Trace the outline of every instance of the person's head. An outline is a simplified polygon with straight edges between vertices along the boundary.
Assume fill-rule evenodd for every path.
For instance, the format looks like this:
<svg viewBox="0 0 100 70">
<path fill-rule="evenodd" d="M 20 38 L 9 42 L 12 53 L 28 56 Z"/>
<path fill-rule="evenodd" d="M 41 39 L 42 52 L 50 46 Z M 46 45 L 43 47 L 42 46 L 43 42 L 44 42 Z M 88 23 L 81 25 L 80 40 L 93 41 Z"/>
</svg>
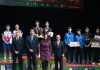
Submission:
<svg viewBox="0 0 100 70">
<path fill-rule="evenodd" d="M 36 27 L 37 26 L 39 26 L 39 24 L 40 24 L 38 20 L 35 22 Z"/>
<path fill-rule="evenodd" d="M 19 24 L 15 24 L 15 29 L 18 30 L 19 28 Z"/>
<path fill-rule="evenodd" d="M 49 22 L 47 21 L 46 20 L 45 26 L 49 26 Z"/>
<path fill-rule="evenodd" d="M 31 36 L 35 35 L 34 29 L 30 29 L 30 35 L 33 35 Z"/>
<path fill-rule="evenodd" d="M 60 35 L 56 35 L 56 39 L 57 41 L 61 40 L 61 36 Z"/>
<path fill-rule="evenodd" d="M 85 30 L 86 33 L 90 32 L 89 31 L 89 27 L 86 27 Z"/>
<path fill-rule="evenodd" d="M 46 35 L 48 34 L 44 35 L 44 40 L 47 40 L 48 39 L 48 35 Z"/>
<path fill-rule="evenodd" d="M 97 35 L 98 34 L 100 33 L 100 29 L 98 27 L 96 30 Z"/>
<path fill-rule="evenodd" d="M 71 32 L 72 31 L 72 27 L 69 26 L 68 28 L 68 32 Z"/>
<path fill-rule="evenodd" d="M 9 31 L 10 29 L 10 25 L 8 23 L 6 26 L 6 30 Z"/>
<path fill-rule="evenodd" d="M 77 34 L 80 35 L 81 33 L 81 29 L 77 29 Z"/>
<path fill-rule="evenodd" d="M 16 36 L 19 36 L 20 34 L 20 32 L 18 31 L 16 31 Z"/>
</svg>

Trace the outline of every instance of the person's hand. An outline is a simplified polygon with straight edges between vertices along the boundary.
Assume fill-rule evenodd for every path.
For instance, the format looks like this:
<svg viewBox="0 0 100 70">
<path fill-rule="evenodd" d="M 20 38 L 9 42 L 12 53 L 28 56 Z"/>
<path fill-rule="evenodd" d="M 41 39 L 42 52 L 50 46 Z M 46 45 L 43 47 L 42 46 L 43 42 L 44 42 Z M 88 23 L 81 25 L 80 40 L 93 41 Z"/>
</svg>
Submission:
<svg viewBox="0 0 100 70">
<path fill-rule="evenodd" d="M 51 35 L 51 32 L 48 32 L 48 35 Z"/>
<path fill-rule="evenodd" d="M 40 59 L 40 54 L 38 56 Z"/>
<path fill-rule="evenodd" d="M 86 45 L 86 47 L 89 47 L 89 45 Z"/>
<path fill-rule="evenodd" d="M 69 47 L 72 47 L 72 45 L 68 44 Z"/>
<path fill-rule="evenodd" d="M 36 59 L 41 58 L 39 56 L 41 55 L 36 55 Z"/>
<path fill-rule="evenodd" d="M 70 46 L 70 44 L 66 44 L 69 46 Z"/>
<path fill-rule="evenodd" d="M 5 42 L 7 44 L 11 44 L 9 42 Z"/>
<path fill-rule="evenodd" d="M 18 51 L 15 51 L 15 54 L 18 54 Z"/>
<path fill-rule="evenodd" d="M 33 52 L 33 49 L 29 49 L 30 52 Z"/>
<path fill-rule="evenodd" d="M 42 34 L 41 36 L 40 34 L 39 38 L 43 38 Z"/>
<path fill-rule="evenodd" d="M 51 55 L 54 56 L 54 54 Z"/>
</svg>

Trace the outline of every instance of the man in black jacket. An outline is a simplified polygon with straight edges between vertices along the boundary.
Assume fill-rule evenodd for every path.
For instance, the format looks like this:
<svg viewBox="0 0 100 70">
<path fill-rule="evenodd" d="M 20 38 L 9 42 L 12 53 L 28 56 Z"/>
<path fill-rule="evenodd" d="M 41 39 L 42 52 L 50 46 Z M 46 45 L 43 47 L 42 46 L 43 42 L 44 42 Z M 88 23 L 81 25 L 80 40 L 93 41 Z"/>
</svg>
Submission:
<svg viewBox="0 0 100 70">
<path fill-rule="evenodd" d="M 16 35 L 12 40 L 13 52 L 13 64 L 12 68 L 13 66 L 12 70 L 15 70 L 16 68 L 16 60 L 18 56 L 19 66 L 19 70 L 23 70 L 22 58 L 22 54 L 23 42 L 23 38 L 19 36 L 20 34 L 20 32 L 18 31 L 16 31 Z"/>
<path fill-rule="evenodd" d="M 28 51 L 27 50 L 28 54 L 28 70 L 32 70 L 31 63 L 32 61 L 33 65 L 34 70 L 37 70 L 37 66 L 36 63 L 37 65 L 36 61 L 37 51 L 38 43 L 38 39 L 35 35 L 35 33 L 33 29 L 30 30 L 30 34 L 31 35 L 27 36 L 26 40 L 26 44 Z M 31 58 L 32 56 L 32 60 Z"/>
<path fill-rule="evenodd" d="M 58 63 L 60 63 L 60 70 L 63 70 L 63 61 L 62 57 L 64 54 L 63 55 L 64 51 L 64 42 L 60 40 L 61 38 L 60 34 L 59 36 L 58 34 L 56 37 L 56 40 L 53 44 L 53 48 L 52 48 L 54 53 L 55 61 L 55 70 L 58 70 Z"/>
</svg>

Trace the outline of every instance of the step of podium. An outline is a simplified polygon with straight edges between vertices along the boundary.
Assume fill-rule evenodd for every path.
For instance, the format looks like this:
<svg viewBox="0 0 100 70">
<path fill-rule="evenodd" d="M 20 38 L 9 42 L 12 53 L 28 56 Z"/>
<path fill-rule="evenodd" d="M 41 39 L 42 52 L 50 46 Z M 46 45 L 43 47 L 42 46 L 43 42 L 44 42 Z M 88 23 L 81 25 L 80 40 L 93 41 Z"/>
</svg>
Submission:
<svg viewBox="0 0 100 70">
<path fill-rule="evenodd" d="M 94 64 L 96 65 L 90 64 L 66 64 L 63 66 L 73 66 L 80 67 L 78 66 L 82 67 L 80 66 L 88 67 L 92 67 L 93 66 L 94 67 L 99 66 L 100 68 L 100 65 Z"/>
<path fill-rule="evenodd" d="M 12 63 L 12 60 L 6 59 L 8 60 L 0 60 L 0 63 Z M 27 60 L 27 56 L 23 56 L 22 58 L 23 60 Z M 53 55 L 50 59 L 53 60 L 54 60 L 54 59 Z M 63 60 L 66 60 L 66 57 L 63 57 Z M 18 60 L 16 60 L 16 63 L 18 63 Z M 36 58 L 39 59 L 40 59 L 40 57 Z"/>
</svg>

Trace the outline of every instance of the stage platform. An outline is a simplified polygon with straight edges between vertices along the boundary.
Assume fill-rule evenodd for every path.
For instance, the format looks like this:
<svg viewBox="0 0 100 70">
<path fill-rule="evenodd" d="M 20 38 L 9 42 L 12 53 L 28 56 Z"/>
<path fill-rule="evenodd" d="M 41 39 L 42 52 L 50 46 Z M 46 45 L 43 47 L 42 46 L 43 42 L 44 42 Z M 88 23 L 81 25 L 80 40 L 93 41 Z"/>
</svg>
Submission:
<svg viewBox="0 0 100 70">
<path fill-rule="evenodd" d="M 67 58 L 63 57 L 64 69 L 65 70 L 100 70 L 100 66 L 99 65 L 85 64 L 70 64 L 66 63 L 66 59 Z M 11 70 L 12 68 L 12 60 L 7 60 L 9 59 L 5 60 L 2 58 L 0 61 L 0 70 Z M 50 59 L 49 64 L 48 70 L 54 70 L 54 57 L 51 57 L 51 61 Z M 27 56 L 23 56 L 23 64 L 24 70 L 27 70 Z M 41 61 L 39 57 L 37 58 L 38 62 L 38 70 L 42 70 L 41 65 Z M 18 68 L 18 60 L 16 61 L 17 65 L 16 70 L 20 70 Z"/>
</svg>

